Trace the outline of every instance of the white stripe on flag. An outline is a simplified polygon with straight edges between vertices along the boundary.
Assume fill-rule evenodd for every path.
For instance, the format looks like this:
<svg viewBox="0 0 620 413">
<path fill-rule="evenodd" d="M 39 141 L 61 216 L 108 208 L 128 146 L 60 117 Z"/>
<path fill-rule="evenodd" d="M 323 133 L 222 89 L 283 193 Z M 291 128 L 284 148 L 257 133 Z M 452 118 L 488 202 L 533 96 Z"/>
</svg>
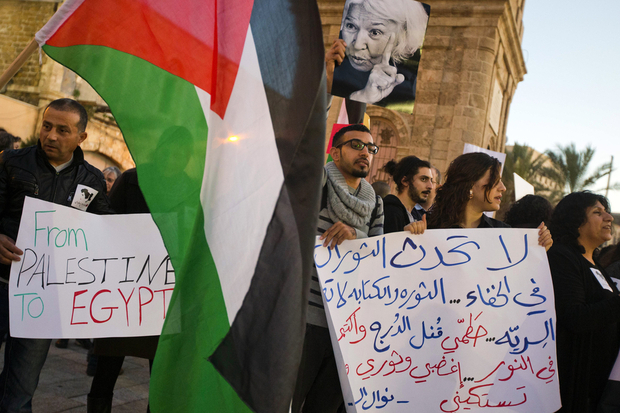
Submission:
<svg viewBox="0 0 620 413">
<path fill-rule="evenodd" d="M 47 41 L 58 29 L 77 9 L 85 0 L 66 0 L 45 25 L 35 35 L 35 39 L 40 47 L 44 46 Z"/>
<path fill-rule="evenodd" d="M 232 323 L 249 288 L 259 255 L 284 179 L 277 148 L 267 100 L 260 70 L 251 28 L 249 28 L 237 76 L 229 103 L 223 120 L 209 109 L 210 95 L 197 87 L 198 95 L 207 118 L 208 132 L 207 152 L 201 199 L 205 217 L 205 234 L 218 271 L 230 323 Z M 234 141 L 230 140 L 231 135 L 238 138 Z"/>
</svg>

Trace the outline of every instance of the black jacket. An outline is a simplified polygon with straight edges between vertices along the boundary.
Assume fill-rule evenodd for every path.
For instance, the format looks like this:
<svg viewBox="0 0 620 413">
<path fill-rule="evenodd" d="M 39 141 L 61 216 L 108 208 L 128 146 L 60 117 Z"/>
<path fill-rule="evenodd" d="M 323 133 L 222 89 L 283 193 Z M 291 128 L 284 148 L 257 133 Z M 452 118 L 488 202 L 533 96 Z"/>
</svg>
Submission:
<svg viewBox="0 0 620 413">
<path fill-rule="evenodd" d="M 74 152 L 72 164 L 58 173 L 49 162 L 42 148 L 38 145 L 22 149 L 5 151 L 0 154 L 0 233 L 8 236 L 16 240 L 25 197 L 28 196 L 66 206 L 71 206 L 78 183 L 99 191 L 87 208 L 87 212 L 103 214 L 112 212 L 106 195 L 106 184 L 102 173 L 97 169 L 84 161 L 83 152 L 79 146 Z M 0 277 L 8 279 L 10 266 L 0 265 Z"/>
<path fill-rule="evenodd" d="M 510 228 L 510 225 L 507 224 L 501 221 L 489 217 L 485 214 L 483 214 L 480 222 L 477 228 Z"/>
<path fill-rule="evenodd" d="M 138 184 L 138 179 L 135 167 L 124 172 L 116 181 L 110 192 L 110 204 L 117 213 L 124 214 L 149 213 L 149 209 Z M 149 336 L 147 337 L 98 338 L 94 340 L 95 345 L 94 354 L 112 357 L 119 357 L 130 356 L 150 359 L 154 359 L 155 353 L 157 348 L 159 336 Z"/>
<path fill-rule="evenodd" d="M 383 199 L 384 205 L 384 234 L 403 231 L 405 226 L 409 224 L 410 220 L 405 207 L 397 196 L 389 194 Z"/>
<path fill-rule="evenodd" d="M 610 372 L 620 349 L 620 300 L 619 291 L 604 270 L 590 263 L 575 246 L 556 243 L 547 252 L 554 289 L 557 324 L 556 344 L 557 350 L 557 371 L 559 376 L 562 405 L 560 412 L 575 413 L 587 413 L 594 412 L 601 397 Z M 597 268 L 603 275 L 611 291 L 604 288 L 592 272 L 592 268 Z"/>
</svg>

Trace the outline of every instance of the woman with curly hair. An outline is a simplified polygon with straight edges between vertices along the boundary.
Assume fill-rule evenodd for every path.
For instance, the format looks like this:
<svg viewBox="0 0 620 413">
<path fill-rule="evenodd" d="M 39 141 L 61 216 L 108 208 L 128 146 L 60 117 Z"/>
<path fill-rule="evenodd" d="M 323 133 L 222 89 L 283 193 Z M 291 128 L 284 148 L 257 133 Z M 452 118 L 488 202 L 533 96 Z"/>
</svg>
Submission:
<svg viewBox="0 0 620 413">
<path fill-rule="evenodd" d="M 612 218 L 608 201 L 605 197 L 585 191 L 568 194 L 556 207 L 552 216 L 550 227 L 555 243 L 548 253 L 549 262 L 554 288 L 557 323 L 556 340 L 562 409 L 558 412 L 590 413 L 601 412 L 599 404 L 610 373 L 620 349 L 620 294 L 613 282 L 594 258 L 596 249 L 611 238 Z"/>
</svg>

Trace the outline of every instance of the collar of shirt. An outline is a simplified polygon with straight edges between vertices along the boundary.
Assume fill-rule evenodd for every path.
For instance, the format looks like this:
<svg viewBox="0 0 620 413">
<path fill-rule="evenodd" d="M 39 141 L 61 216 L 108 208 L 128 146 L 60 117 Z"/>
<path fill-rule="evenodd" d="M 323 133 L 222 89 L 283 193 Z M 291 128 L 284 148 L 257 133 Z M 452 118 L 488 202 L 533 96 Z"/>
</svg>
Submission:
<svg viewBox="0 0 620 413">
<path fill-rule="evenodd" d="M 56 172 L 60 172 L 65 169 L 72 163 L 74 158 L 73 155 L 69 161 L 58 166 L 54 166 Z"/>
</svg>

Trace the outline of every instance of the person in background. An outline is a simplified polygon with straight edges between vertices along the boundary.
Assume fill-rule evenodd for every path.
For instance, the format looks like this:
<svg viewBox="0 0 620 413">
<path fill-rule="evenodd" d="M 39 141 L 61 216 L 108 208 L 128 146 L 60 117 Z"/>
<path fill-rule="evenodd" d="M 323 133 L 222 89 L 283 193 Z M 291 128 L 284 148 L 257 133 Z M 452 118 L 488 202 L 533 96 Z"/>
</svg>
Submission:
<svg viewBox="0 0 620 413">
<path fill-rule="evenodd" d="M 426 201 L 433 187 L 432 180 L 433 175 L 429 163 L 414 156 L 406 156 L 397 163 L 393 160 L 388 161 L 382 169 L 392 177 L 396 187 L 397 195 L 389 195 L 384 198 L 384 232 L 389 233 L 403 231 L 406 226 L 412 223 L 424 220 L 424 214 L 415 208 L 418 203 Z"/>
<path fill-rule="evenodd" d="M 117 179 L 121 176 L 121 172 L 119 168 L 115 166 L 109 166 L 103 170 L 103 174 L 106 181 L 107 194 L 109 195 L 112 187 Z"/>
<path fill-rule="evenodd" d="M 442 176 L 440 171 L 435 167 L 431 165 L 431 169 L 433 174 L 433 187 L 430 193 L 425 202 L 423 202 L 416 204 L 416 209 L 420 210 L 421 213 L 425 213 L 430 210 L 434 203 L 438 187 L 441 187 L 442 182 L 441 180 Z"/>
<path fill-rule="evenodd" d="M 556 329 L 557 365 L 562 406 L 558 413 L 596 413 L 611 371 L 620 349 L 620 293 L 610 278 L 594 258 L 595 252 L 600 245 L 611 239 L 612 217 L 607 199 L 603 196 L 584 191 L 569 194 L 560 201 L 553 212 L 550 224 L 554 244 L 548 252 L 549 265 L 553 282 L 557 320 Z"/>
<path fill-rule="evenodd" d="M 526 195 L 513 204 L 506 213 L 504 220 L 504 222 L 514 228 L 536 228 L 543 222 L 549 222 L 553 211 L 553 208 L 549 201 L 540 196 L 534 195 Z"/>
<path fill-rule="evenodd" d="M 5 131 L 0 131 L 0 152 L 9 149 L 9 150 L 14 149 L 15 149 L 14 144 L 16 137 L 13 135 Z"/>
<path fill-rule="evenodd" d="M 599 262 L 605 269 L 612 279 L 617 279 L 620 283 L 620 244 L 616 244 L 605 248 L 607 251 L 602 251 L 598 258 Z"/>
<path fill-rule="evenodd" d="M 16 136 L 14 136 L 13 149 L 19 149 L 21 148 L 22 140 L 20 137 Z"/>
<path fill-rule="evenodd" d="M 386 196 L 390 194 L 390 185 L 386 182 L 380 181 L 376 181 L 371 185 L 375 191 L 375 193 L 381 197 L 382 199 L 386 197 Z"/>
</svg>

